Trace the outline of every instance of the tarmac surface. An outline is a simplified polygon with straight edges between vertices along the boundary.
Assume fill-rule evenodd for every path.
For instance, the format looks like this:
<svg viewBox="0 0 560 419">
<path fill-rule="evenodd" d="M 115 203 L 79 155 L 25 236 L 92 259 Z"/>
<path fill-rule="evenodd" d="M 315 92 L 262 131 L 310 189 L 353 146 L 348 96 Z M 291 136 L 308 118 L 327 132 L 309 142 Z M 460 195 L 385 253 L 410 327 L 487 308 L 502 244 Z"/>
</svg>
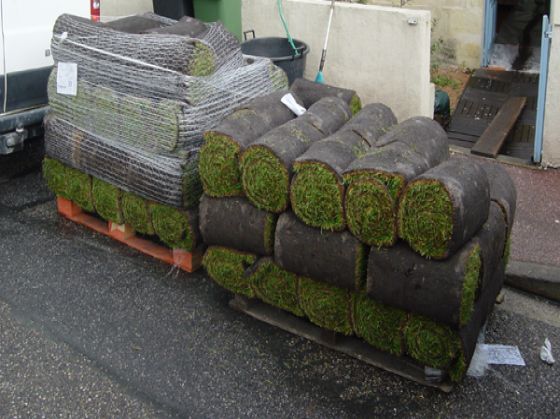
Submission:
<svg viewBox="0 0 560 419">
<path fill-rule="evenodd" d="M 429 389 L 244 316 L 228 308 L 229 294 L 201 273 L 187 275 L 57 216 L 53 199 L 36 172 L 0 185 L 0 253 L 3 267 L 0 271 L 0 417 L 56 416 L 178 417 L 361 417 L 366 416 L 403 417 L 560 417 L 560 363 L 550 367 L 539 360 L 539 350 L 546 337 L 550 338 L 556 358 L 560 359 L 560 305 L 507 288 L 504 304 L 497 306 L 488 323 L 486 342 L 518 345 L 527 367 L 493 366 L 482 379 L 468 378 L 449 395 Z"/>
</svg>

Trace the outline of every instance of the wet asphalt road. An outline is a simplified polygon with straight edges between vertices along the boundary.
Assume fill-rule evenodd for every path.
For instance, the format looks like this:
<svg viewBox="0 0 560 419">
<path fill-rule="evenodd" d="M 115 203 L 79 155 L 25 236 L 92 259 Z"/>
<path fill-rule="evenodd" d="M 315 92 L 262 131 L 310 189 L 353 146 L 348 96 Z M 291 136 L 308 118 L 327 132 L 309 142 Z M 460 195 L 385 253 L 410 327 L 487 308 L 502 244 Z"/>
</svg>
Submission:
<svg viewBox="0 0 560 419">
<path fill-rule="evenodd" d="M 505 304 L 497 307 L 488 325 L 487 342 L 518 345 L 528 366 L 524 367 L 494 366 L 483 379 L 469 378 L 448 395 L 423 387 L 254 320 L 227 308 L 228 294 L 201 273 L 187 275 L 58 217 L 51 197 L 37 172 L 0 185 L 0 389 L 0 417 L 58 416 L 91 417 L 105 416 L 124 417 L 358 417 L 369 416 L 428 417 L 560 417 L 560 365 L 548 366 L 539 361 L 538 350 L 547 336 L 560 359 L 560 306 L 507 289 Z"/>
</svg>

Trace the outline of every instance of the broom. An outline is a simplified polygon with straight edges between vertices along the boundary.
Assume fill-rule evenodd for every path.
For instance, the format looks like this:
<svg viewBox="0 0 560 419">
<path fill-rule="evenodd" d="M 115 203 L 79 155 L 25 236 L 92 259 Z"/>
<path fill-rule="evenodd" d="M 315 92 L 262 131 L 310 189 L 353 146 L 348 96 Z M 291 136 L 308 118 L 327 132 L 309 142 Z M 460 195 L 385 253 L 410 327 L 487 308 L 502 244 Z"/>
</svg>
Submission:
<svg viewBox="0 0 560 419">
<path fill-rule="evenodd" d="M 328 23 L 327 30 L 325 38 L 324 47 L 322 51 L 322 54 L 319 69 L 314 82 L 323 84 L 324 82 L 323 70 L 326 59 L 326 55 L 329 36 L 333 15 L 334 10 L 334 6 L 335 0 L 332 0 L 331 3 Z"/>
</svg>

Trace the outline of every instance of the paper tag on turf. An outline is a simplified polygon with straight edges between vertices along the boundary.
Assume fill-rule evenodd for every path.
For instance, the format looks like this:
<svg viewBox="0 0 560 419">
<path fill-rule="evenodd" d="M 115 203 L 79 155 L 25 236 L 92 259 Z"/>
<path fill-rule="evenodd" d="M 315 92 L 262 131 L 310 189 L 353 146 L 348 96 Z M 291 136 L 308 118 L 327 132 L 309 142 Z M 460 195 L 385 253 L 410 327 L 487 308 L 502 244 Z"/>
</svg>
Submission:
<svg viewBox="0 0 560 419">
<path fill-rule="evenodd" d="M 523 358 L 520 353 L 519 348 L 516 346 L 501 345 L 485 344 L 478 344 L 485 353 L 487 357 L 487 364 L 504 365 L 524 366 L 526 365 Z"/>
<path fill-rule="evenodd" d="M 291 93 L 288 93 L 281 98 L 281 102 L 291 110 L 295 115 L 299 116 L 303 115 L 306 111 L 305 107 L 302 106 L 297 103 L 295 99 Z"/>
<path fill-rule="evenodd" d="M 65 95 L 77 96 L 77 63 L 59 62 L 57 70 L 57 93 Z"/>
</svg>

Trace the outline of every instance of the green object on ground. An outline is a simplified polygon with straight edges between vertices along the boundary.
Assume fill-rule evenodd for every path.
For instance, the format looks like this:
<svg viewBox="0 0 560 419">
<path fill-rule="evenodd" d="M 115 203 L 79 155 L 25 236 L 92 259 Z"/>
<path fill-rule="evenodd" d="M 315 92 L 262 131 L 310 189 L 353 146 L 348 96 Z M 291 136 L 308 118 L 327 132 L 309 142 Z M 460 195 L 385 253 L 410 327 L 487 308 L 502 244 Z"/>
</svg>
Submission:
<svg viewBox="0 0 560 419">
<path fill-rule="evenodd" d="M 350 231 L 363 242 L 371 246 L 391 246 L 395 244 L 397 236 L 396 231 L 396 203 L 388 189 L 383 183 L 371 176 L 368 179 L 365 175 L 363 180 L 353 181 L 347 189 L 345 200 L 346 210 L 346 220 Z"/>
<path fill-rule="evenodd" d="M 64 198 L 69 199 L 68 191 L 67 187 L 66 166 L 58 161 L 48 157 L 44 157 L 42 168 L 43 170 L 43 176 L 50 190 L 56 195 Z"/>
<path fill-rule="evenodd" d="M 251 279 L 246 270 L 253 265 L 257 259 L 255 255 L 227 248 L 215 246 L 208 248 L 203 258 L 203 265 L 211 278 L 221 286 L 234 293 L 241 294 L 251 298 L 255 297 L 251 284 Z"/>
<path fill-rule="evenodd" d="M 132 193 L 125 192 L 122 197 L 122 209 L 125 222 L 131 226 L 137 232 L 142 234 L 151 235 L 155 234 L 152 222 L 150 206 L 146 200 Z"/>
<path fill-rule="evenodd" d="M 241 172 L 239 166 L 239 158 L 240 148 L 238 144 L 227 136 L 209 132 L 204 135 L 204 143 L 200 149 L 199 158 L 199 172 L 204 191 L 208 196 L 215 197 L 244 196 L 241 183 Z"/>
<path fill-rule="evenodd" d="M 193 0 L 194 12 L 196 18 L 206 22 L 210 22 L 221 21 L 227 29 L 231 32 L 240 40 L 242 35 L 241 24 L 241 0 Z"/>
<path fill-rule="evenodd" d="M 408 355 L 422 364 L 430 367 L 444 370 L 449 368 L 456 359 L 460 353 L 461 347 L 461 342 L 459 336 L 447 326 L 436 323 L 421 316 L 417 316 L 413 315 L 408 322 L 404 333 L 407 351 Z"/>
<path fill-rule="evenodd" d="M 299 280 L 298 276 L 281 268 L 271 259 L 267 258 L 260 261 L 258 266 L 251 278 L 251 282 L 256 296 L 263 301 L 274 306 L 290 312 L 295 315 L 300 316 L 304 316 L 304 312 L 299 306 Z"/>
<path fill-rule="evenodd" d="M 122 211 L 122 204 L 121 200 L 122 194 L 121 190 L 114 186 L 97 178 L 93 178 L 92 192 L 95 209 L 98 214 L 104 219 L 119 224 L 124 224 L 124 217 Z"/>
<path fill-rule="evenodd" d="M 165 205 L 159 204 L 151 204 L 151 214 L 154 231 L 163 242 L 172 249 L 182 249 L 188 251 L 193 251 L 197 244 L 196 241 L 195 223 L 199 221 L 192 218 L 193 214 L 182 210 Z"/>
<path fill-rule="evenodd" d="M 67 178 L 67 184 L 68 198 L 85 211 L 90 212 L 94 212 L 95 210 L 93 203 L 92 188 L 92 178 L 88 175 L 70 167 L 66 167 L 65 174 Z"/>
<path fill-rule="evenodd" d="M 440 182 L 428 180 L 421 180 L 409 185 L 404 193 L 399 206 L 398 216 L 399 236 L 407 241 L 414 250 L 423 256 L 436 258 L 445 256 L 447 249 L 447 244 L 452 237 L 453 229 L 453 207 L 449 193 Z"/>
<path fill-rule="evenodd" d="M 310 161 L 294 162 L 294 169 L 296 173 L 291 186 L 290 195 L 294 212 L 304 223 L 310 226 L 331 231 L 341 231 L 345 226 L 343 202 L 344 188 L 342 181 L 336 173 L 321 163 Z"/>
<path fill-rule="evenodd" d="M 307 278 L 302 277 L 300 280 L 300 303 L 301 307 L 311 322 L 323 328 L 337 332 L 346 335 L 352 335 L 353 331 L 351 317 L 351 296 L 349 291 L 321 282 Z"/>
<path fill-rule="evenodd" d="M 264 147 L 254 146 L 248 149 L 242 156 L 240 163 L 242 174 L 242 178 L 243 188 L 248 198 L 257 208 L 275 213 L 281 213 L 287 209 L 289 202 L 289 188 L 290 178 L 285 166 L 274 154 L 272 151 Z"/>
<path fill-rule="evenodd" d="M 404 355 L 404 338 L 403 333 L 408 317 L 407 313 L 401 310 L 384 305 L 377 302 L 364 294 L 356 294 L 354 297 L 354 306 L 353 310 L 355 330 L 356 335 L 364 339 L 367 343 L 380 350 L 399 356 Z"/>
</svg>

